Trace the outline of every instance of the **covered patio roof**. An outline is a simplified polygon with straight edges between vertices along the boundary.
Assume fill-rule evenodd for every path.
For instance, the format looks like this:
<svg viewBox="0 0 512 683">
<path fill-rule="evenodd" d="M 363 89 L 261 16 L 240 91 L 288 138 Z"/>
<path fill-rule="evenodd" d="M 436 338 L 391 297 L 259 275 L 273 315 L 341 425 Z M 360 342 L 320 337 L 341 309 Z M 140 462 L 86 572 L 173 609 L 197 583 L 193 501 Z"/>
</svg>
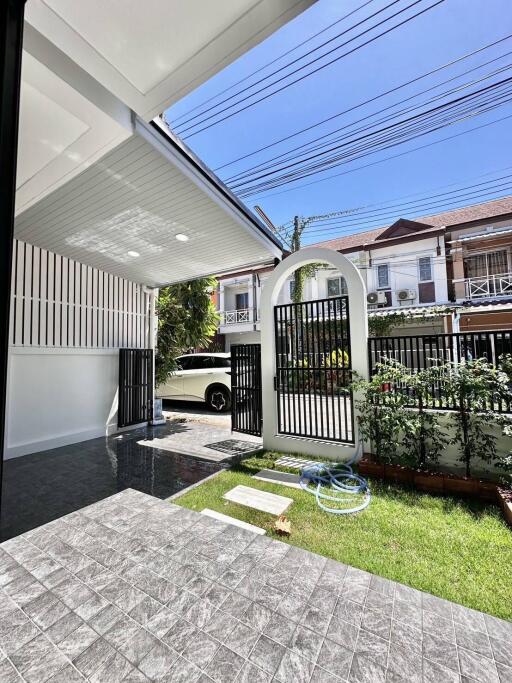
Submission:
<svg viewBox="0 0 512 683">
<path fill-rule="evenodd" d="M 274 235 L 251 213 L 187 150 L 174 139 L 161 124 L 148 124 L 135 116 L 134 134 L 78 175 L 18 215 L 15 224 L 15 236 L 29 243 L 123 277 L 152 286 L 157 286 L 230 270 L 281 256 L 280 244 Z"/>
<path fill-rule="evenodd" d="M 307 7 L 314 0 L 222 0 L 212 3 L 119 0 L 70 3 L 64 0 L 29 0 L 26 6 L 22 70 L 20 127 L 16 195 L 16 238 L 125 278 L 153 286 L 254 265 L 281 256 L 280 244 L 267 227 L 242 205 L 198 159 L 155 119 L 160 113 Z"/>
</svg>

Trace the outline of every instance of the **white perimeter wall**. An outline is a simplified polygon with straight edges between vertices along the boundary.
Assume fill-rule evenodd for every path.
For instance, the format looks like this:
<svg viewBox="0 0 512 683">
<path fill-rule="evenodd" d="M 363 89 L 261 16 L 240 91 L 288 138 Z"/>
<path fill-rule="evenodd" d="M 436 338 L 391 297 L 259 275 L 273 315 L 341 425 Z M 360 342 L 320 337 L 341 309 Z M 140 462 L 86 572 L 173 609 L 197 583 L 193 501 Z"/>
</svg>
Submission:
<svg viewBox="0 0 512 683">
<path fill-rule="evenodd" d="M 146 348 L 150 347 L 149 320 L 150 296 L 141 285 L 114 276 L 19 241 L 15 241 L 11 306 L 6 438 L 4 453 L 6 459 L 103 436 L 117 430 L 118 380 L 119 348 Z"/>
<path fill-rule="evenodd" d="M 10 348 L 9 364 L 6 459 L 102 436 L 117 430 L 118 381 L 118 350 L 80 349 Z"/>
</svg>

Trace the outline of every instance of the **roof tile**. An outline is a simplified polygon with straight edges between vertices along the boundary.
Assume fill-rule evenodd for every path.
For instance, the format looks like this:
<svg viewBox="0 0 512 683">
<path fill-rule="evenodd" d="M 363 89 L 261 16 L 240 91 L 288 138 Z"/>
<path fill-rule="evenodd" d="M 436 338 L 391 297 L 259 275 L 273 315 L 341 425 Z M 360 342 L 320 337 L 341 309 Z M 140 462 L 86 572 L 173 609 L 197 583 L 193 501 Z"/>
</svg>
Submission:
<svg viewBox="0 0 512 683">
<path fill-rule="evenodd" d="M 429 216 L 412 217 L 411 220 L 430 225 L 434 228 L 455 226 L 477 220 L 481 220 L 507 214 L 512 212 L 512 196 L 502 198 L 484 203 L 468 206 Z M 381 234 L 385 232 L 391 224 L 389 224 L 378 228 L 316 243 L 310 246 L 318 246 L 330 248 L 337 250 L 350 250 L 375 242 Z M 423 230 L 423 234 L 427 231 Z"/>
</svg>

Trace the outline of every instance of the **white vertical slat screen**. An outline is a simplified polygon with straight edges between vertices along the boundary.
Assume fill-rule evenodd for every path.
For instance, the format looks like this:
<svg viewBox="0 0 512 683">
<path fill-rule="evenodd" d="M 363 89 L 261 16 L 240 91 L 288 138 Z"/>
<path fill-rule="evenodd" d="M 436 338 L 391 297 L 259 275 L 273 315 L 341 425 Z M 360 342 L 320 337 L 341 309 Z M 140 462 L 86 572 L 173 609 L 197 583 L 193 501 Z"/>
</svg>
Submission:
<svg viewBox="0 0 512 683">
<path fill-rule="evenodd" d="M 16 346 L 74 347 L 89 348 L 146 348 L 148 344 L 147 336 L 149 308 L 149 295 L 143 291 L 143 286 L 15 239 L 13 250 L 13 263 L 10 323 L 10 343 Z"/>
</svg>

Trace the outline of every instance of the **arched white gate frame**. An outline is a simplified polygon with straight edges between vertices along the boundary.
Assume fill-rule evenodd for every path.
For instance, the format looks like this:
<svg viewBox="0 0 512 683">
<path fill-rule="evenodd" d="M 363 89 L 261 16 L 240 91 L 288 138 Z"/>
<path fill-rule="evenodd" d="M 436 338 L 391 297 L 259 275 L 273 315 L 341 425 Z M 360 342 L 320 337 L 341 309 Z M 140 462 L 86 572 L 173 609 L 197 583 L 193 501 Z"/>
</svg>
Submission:
<svg viewBox="0 0 512 683">
<path fill-rule="evenodd" d="M 357 409 L 354 405 L 354 428 L 355 445 L 336 443 L 304 437 L 291 436 L 278 434 L 277 398 L 274 388 L 274 378 L 276 374 L 276 352 L 274 322 L 274 307 L 277 303 L 280 292 L 285 282 L 297 268 L 313 263 L 326 263 L 333 266 L 344 277 L 347 286 L 349 302 L 349 321 L 352 369 L 364 378 L 368 378 L 368 359 L 367 346 L 368 334 L 366 288 L 360 273 L 350 260 L 338 252 L 330 249 L 310 247 L 294 253 L 281 262 L 266 281 L 263 288 L 260 306 L 262 377 L 263 429 L 263 444 L 265 448 L 290 453 L 312 454 L 335 460 L 345 460 L 353 456 L 358 447 Z"/>
</svg>

